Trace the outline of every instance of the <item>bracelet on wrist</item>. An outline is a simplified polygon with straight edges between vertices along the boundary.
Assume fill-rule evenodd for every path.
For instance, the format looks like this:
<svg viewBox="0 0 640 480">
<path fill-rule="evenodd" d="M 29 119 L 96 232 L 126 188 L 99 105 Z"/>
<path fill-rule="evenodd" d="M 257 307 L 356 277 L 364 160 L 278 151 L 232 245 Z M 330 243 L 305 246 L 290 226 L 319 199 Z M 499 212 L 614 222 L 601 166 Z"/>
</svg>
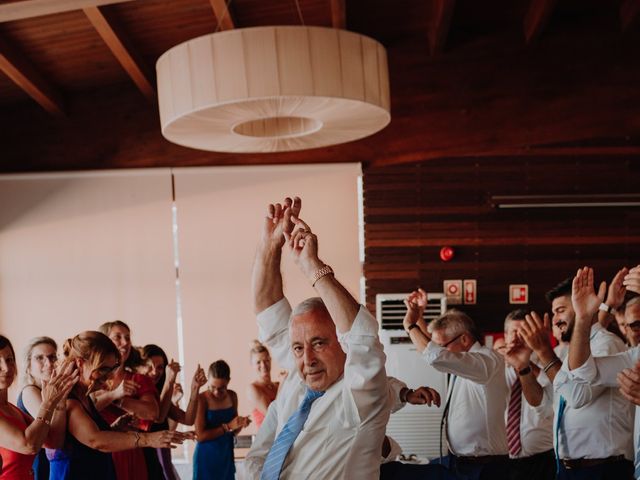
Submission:
<svg viewBox="0 0 640 480">
<path fill-rule="evenodd" d="M 44 416 L 38 415 L 35 420 L 38 420 L 42 422 L 48 426 L 50 426 L 50 420 L 45 418 Z"/>
<path fill-rule="evenodd" d="M 313 288 L 318 281 L 318 280 L 325 276 L 329 275 L 333 275 L 334 273 L 332 269 L 329 265 L 325 265 L 320 268 L 316 270 L 311 279 L 311 283 Z"/>
<path fill-rule="evenodd" d="M 229 424 L 224 423 L 222 425 L 221 423 L 222 430 L 223 428 L 224 433 L 228 433 L 230 430 L 229 426 L 227 425 Z"/>
<path fill-rule="evenodd" d="M 141 437 L 139 432 L 135 431 L 133 431 L 134 434 L 136 439 L 135 442 L 135 448 L 139 448 L 139 444 Z"/>
<path fill-rule="evenodd" d="M 415 328 L 419 328 L 418 329 L 421 333 L 422 331 L 417 323 L 415 323 L 410 325 L 406 328 L 406 332 L 409 333 L 410 333 L 411 330 Z"/>
<path fill-rule="evenodd" d="M 518 375 L 520 376 L 524 376 L 530 373 L 531 373 L 532 370 L 530 365 L 527 365 L 527 366 L 523 368 L 518 370 Z"/>
<path fill-rule="evenodd" d="M 543 371 L 545 373 L 547 373 L 550 368 L 559 363 L 560 363 L 560 359 L 556 357 L 556 358 L 553 359 L 544 366 Z"/>
</svg>

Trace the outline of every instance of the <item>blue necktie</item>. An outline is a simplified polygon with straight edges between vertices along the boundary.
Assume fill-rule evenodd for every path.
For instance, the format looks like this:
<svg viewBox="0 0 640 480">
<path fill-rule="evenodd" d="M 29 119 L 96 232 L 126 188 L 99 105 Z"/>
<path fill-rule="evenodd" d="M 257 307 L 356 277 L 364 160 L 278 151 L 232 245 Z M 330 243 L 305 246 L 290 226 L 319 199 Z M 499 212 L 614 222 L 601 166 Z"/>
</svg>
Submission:
<svg viewBox="0 0 640 480">
<path fill-rule="evenodd" d="M 556 475 L 559 475 L 560 470 L 559 443 L 560 442 L 559 433 L 561 426 L 561 424 L 566 406 L 566 402 L 565 398 L 561 395 L 559 399 L 558 412 L 556 424 L 555 426 L 556 448 L 555 455 L 556 453 Z"/>
<path fill-rule="evenodd" d="M 300 433 L 309 414 L 313 402 L 324 394 L 324 392 L 317 392 L 307 388 L 304 398 L 298 408 L 289 418 L 272 445 L 265 460 L 260 480 L 275 480 L 279 479 L 281 470 L 289 450 Z"/>
</svg>

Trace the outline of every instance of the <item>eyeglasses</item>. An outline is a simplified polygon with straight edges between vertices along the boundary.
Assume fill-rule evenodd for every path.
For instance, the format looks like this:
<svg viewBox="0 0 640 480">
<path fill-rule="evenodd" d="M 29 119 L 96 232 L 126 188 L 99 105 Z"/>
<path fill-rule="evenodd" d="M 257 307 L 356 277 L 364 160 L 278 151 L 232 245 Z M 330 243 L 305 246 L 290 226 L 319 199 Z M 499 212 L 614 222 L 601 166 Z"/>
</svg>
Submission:
<svg viewBox="0 0 640 480">
<path fill-rule="evenodd" d="M 631 329 L 634 330 L 640 330 L 640 320 L 633 320 L 635 321 L 626 324 L 626 327 Z"/>
<path fill-rule="evenodd" d="M 108 376 L 120 366 L 117 362 L 114 366 L 110 367 L 105 366 L 103 367 L 99 367 L 95 369 L 91 372 L 90 379 L 95 380 L 102 379 Z"/>
<path fill-rule="evenodd" d="M 32 358 L 36 360 L 36 361 L 40 363 L 44 363 L 45 359 L 48 359 L 51 364 L 56 363 L 56 362 L 58 358 L 57 354 L 44 355 L 40 354 L 41 355 L 36 355 Z"/>
<path fill-rule="evenodd" d="M 461 333 L 449 341 L 441 345 L 441 347 L 446 348 L 455 342 L 459 339 L 465 334 L 463 333 Z"/>
</svg>

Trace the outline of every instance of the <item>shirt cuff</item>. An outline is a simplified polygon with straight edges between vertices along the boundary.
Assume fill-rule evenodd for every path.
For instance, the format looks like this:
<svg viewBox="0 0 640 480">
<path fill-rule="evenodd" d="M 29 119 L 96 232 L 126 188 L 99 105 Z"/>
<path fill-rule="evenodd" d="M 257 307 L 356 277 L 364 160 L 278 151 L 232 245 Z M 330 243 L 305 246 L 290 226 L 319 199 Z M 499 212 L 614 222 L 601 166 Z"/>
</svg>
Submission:
<svg viewBox="0 0 640 480">
<path fill-rule="evenodd" d="M 378 337 L 378 323 L 368 310 L 363 306 L 361 304 L 359 310 L 349 331 L 344 333 L 341 333 L 336 329 L 337 336 L 340 343 L 350 343 L 350 337 Z"/>
<path fill-rule="evenodd" d="M 576 369 L 570 370 L 568 364 L 568 355 L 563 363 L 561 371 L 566 372 L 569 381 L 575 380 L 584 383 L 590 383 L 596 378 L 597 374 L 597 370 L 593 356 L 590 355 L 585 363 Z"/>
<path fill-rule="evenodd" d="M 426 362 L 426 363 L 430 365 L 437 360 L 446 349 L 432 341 L 430 341 L 427 346 L 422 353 L 422 357 Z"/>
<path fill-rule="evenodd" d="M 283 323 L 287 326 L 292 309 L 286 297 L 284 297 L 278 301 L 257 314 L 256 317 L 259 329 L 261 342 L 263 339 L 263 333 L 267 331 L 272 331 L 280 327 L 281 329 Z"/>
</svg>

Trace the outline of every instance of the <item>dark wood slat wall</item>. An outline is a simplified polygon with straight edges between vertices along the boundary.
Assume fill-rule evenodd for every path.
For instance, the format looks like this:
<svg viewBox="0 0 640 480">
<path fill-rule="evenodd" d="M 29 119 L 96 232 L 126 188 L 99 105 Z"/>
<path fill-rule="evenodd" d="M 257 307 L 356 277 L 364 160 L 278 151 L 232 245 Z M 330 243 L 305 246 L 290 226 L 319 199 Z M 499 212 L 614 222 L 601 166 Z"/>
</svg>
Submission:
<svg viewBox="0 0 640 480">
<path fill-rule="evenodd" d="M 485 158 L 436 160 L 405 166 L 364 169 L 365 261 L 364 270 L 368 308 L 375 310 L 375 294 L 406 292 L 421 286 L 430 292 L 441 292 L 444 279 L 478 279 L 478 304 L 459 306 L 474 318 L 484 331 L 500 331 L 505 313 L 519 306 L 508 304 L 508 284 L 529 284 L 529 309 L 548 310 L 543 293 L 584 264 L 595 267 L 597 280 L 610 280 L 619 267 L 640 264 L 640 207 L 536 209 L 499 210 L 491 207 L 491 195 L 590 194 L 640 193 L 640 164 L 637 159 L 591 158 L 587 159 Z M 439 249 L 447 244 L 457 249 L 455 258 L 446 264 L 439 259 Z"/>
</svg>

